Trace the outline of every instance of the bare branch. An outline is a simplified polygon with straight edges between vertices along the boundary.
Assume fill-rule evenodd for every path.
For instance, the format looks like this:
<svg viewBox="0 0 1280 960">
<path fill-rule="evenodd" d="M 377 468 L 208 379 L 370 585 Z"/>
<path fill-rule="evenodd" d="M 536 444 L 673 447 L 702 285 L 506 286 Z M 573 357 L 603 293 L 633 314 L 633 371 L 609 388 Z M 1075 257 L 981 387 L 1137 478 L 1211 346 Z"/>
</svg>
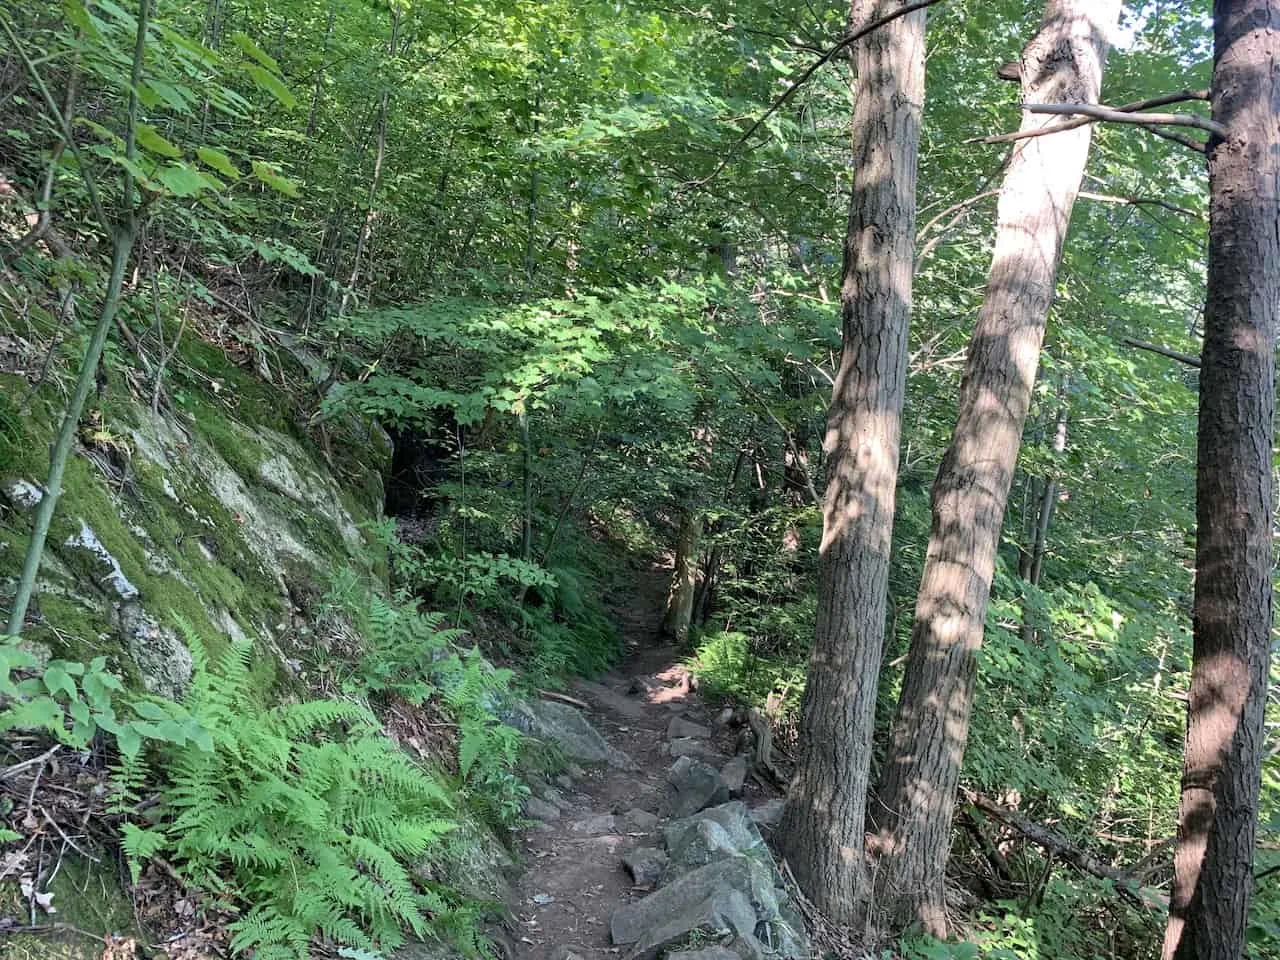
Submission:
<svg viewBox="0 0 1280 960">
<path fill-rule="evenodd" d="M 1095 121 L 1087 116 L 1034 130 L 1014 132 L 972 139 L 964 142 L 994 144 L 1044 136 L 1080 127 Z M 1112 109 L 1125 113 L 1137 112 L 1174 103 L 1209 99 L 1209 90 L 1183 90 L 1121 105 Z"/>
<path fill-rule="evenodd" d="M 1116 892 L 1136 906 L 1150 908 L 1152 899 L 1160 899 L 1161 895 L 1152 890 L 1145 890 L 1133 875 L 1104 862 L 1078 846 L 1070 839 L 1055 829 L 1032 821 L 1016 810 L 1006 807 L 979 793 L 965 791 L 968 799 L 975 806 L 1081 872 L 1112 881 L 1115 885 Z"/>
<path fill-rule="evenodd" d="M 875 20 L 842 39 L 811 64 L 766 110 L 726 152 L 723 158 L 713 171 L 705 177 L 687 184 L 686 188 L 697 188 L 703 186 L 719 175 L 739 151 L 769 118 L 788 102 L 801 87 L 824 65 L 832 60 L 841 52 L 867 35 L 900 18 L 916 11 L 934 5 L 942 0 L 916 0 Z"/>
<path fill-rule="evenodd" d="M 1220 138 L 1225 138 L 1228 132 L 1223 125 L 1209 119 L 1189 114 L 1145 113 L 1133 113 L 1099 105 L 1064 103 L 1047 103 L 1043 104 L 1024 104 L 1024 109 L 1033 114 L 1066 115 L 1080 114 L 1092 120 L 1146 126 L 1177 126 L 1190 127 L 1206 131 Z"/>
<path fill-rule="evenodd" d="M 761 396 L 735 371 L 726 363 L 722 363 L 721 367 L 731 380 L 751 398 L 765 415 L 781 432 L 785 442 L 798 464 L 804 465 L 804 457 L 795 441 L 793 430 L 782 421 L 773 411 L 766 400 Z M 822 500 L 805 468 L 804 479 L 807 493 L 815 506 L 822 507 Z"/>
<path fill-rule="evenodd" d="M 1148 132 L 1186 147 L 1202 155 L 1207 154 L 1207 147 L 1204 143 L 1161 128 L 1153 126 L 1145 128 Z"/>
<path fill-rule="evenodd" d="M 1201 365 L 1200 358 L 1165 347 L 1129 337 L 1124 337 L 1121 342 L 1128 346 L 1157 354 L 1169 358 L 1198 369 Z"/>
<path fill-rule="evenodd" d="M 1100 202 L 1136 206 L 1157 206 L 1178 214 L 1196 219 L 1203 220 L 1203 216 L 1200 212 L 1156 198 L 1126 197 L 1082 191 L 1078 194 L 1079 198 Z"/>
</svg>

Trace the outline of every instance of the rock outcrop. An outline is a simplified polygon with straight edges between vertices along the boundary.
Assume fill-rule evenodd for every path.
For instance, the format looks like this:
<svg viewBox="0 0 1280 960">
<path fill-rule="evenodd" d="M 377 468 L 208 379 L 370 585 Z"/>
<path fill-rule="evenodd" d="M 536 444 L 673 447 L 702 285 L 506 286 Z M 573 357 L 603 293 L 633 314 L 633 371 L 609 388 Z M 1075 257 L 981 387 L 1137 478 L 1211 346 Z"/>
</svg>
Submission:
<svg viewBox="0 0 1280 960">
<path fill-rule="evenodd" d="M 802 960 L 811 954 L 802 920 L 791 904 L 779 873 L 752 816 L 740 801 L 708 808 L 667 824 L 664 830 L 666 866 L 661 875 L 662 885 L 647 897 L 615 911 L 610 919 L 610 936 L 615 944 L 629 948 L 628 958 L 653 958 L 664 950 L 691 942 L 719 941 L 717 946 L 669 955 L 696 958 L 710 949 L 709 960 Z M 654 852 L 641 849 L 628 854 L 652 865 Z"/>
</svg>

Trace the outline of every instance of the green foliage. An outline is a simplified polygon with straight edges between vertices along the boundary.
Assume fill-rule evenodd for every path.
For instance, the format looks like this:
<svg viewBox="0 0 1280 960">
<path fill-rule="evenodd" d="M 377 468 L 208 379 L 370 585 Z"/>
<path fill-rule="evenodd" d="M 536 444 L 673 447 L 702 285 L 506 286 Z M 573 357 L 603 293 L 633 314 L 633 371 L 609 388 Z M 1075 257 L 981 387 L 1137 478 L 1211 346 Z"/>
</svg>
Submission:
<svg viewBox="0 0 1280 960">
<path fill-rule="evenodd" d="M 178 704 L 158 698 L 127 697 L 119 677 L 107 669 L 105 657 L 97 657 L 87 664 L 56 659 L 42 660 L 14 637 L 0 638 L 0 731 L 16 729 L 43 730 L 68 746 L 84 749 L 100 730 L 113 735 L 124 757 L 137 757 L 144 741 L 208 750 L 211 745 L 209 733 L 200 720 Z"/>
<path fill-rule="evenodd" d="M 452 825 L 448 792 L 384 737 L 370 710 L 354 701 L 316 700 L 265 708 L 255 703 L 249 684 L 249 645 L 235 643 L 216 664 L 208 664 L 200 638 L 187 634 L 197 669 L 183 704 L 211 734 L 212 750 L 168 749 L 159 754 L 169 782 L 163 794 L 163 818 L 157 826 L 126 830 L 124 846 L 133 863 L 162 851 L 192 884 L 226 892 L 248 904 L 243 916 L 233 924 L 233 948 L 272 958 L 306 957 L 313 935 L 365 950 L 392 949 L 403 942 L 406 930 L 420 937 L 432 933 L 435 916 L 449 913 L 449 902 L 413 877 L 413 864 L 439 846 Z"/>
<path fill-rule="evenodd" d="M 124 695 L 100 661 L 36 663 L 9 648 L 0 727 L 36 726 L 77 747 L 99 730 L 118 743 L 116 809 L 127 811 L 147 783 L 146 745 L 244 789 L 246 837 L 283 823 L 290 839 L 315 797 L 284 815 L 277 780 L 309 796 L 325 776 L 360 776 L 364 761 L 330 754 L 375 738 L 362 702 L 437 706 L 458 729 L 459 796 L 507 824 L 523 790 L 510 771 L 520 743 L 494 719 L 513 679 L 462 644 L 490 644 L 541 686 L 604 668 L 619 651 L 602 596 L 636 576 L 617 555 L 661 556 L 686 504 L 707 512 L 703 571 L 719 563 L 693 663 L 714 689 L 794 715 L 817 608 L 813 574 L 821 523 L 801 480 L 822 484 L 824 414 L 839 352 L 839 268 L 849 184 L 846 78 L 837 66 L 819 71 L 742 146 L 741 133 L 844 27 L 848 6 L 721 0 L 678 13 L 644 0 L 382 4 L 159 3 L 146 38 L 133 157 L 125 151 L 135 5 L 97 0 L 7 6 L 0 144 L 5 174 L 0 233 L 20 239 L 44 210 L 54 231 L 6 257 L 0 291 L 0 380 L 0 474 L 36 479 L 55 407 L 29 399 L 61 398 L 109 245 L 92 209 L 91 181 L 111 211 L 136 192 L 142 230 L 120 319 L 136 343 L 107 346 L 103 403 L 149 392 L 162 367 L 160 410 L 221 453 L 250 485 L 272 449 L 251 434 L 262 426 L 297 435 L 345 468 L 337 437 L 377 420 L 438 449 L 420 485 L 420 539 L 374 538 L 390 551 L 395 601 L 350 605 L 361 654 L 330 666 L 345 700 L 277 712 L 253 703 L 245 737 L 191 708 Z M 1137 130 L 1098 126 L 1088 195 L 1077 204 L 1006 522 L 965 775 L 970 785 L 1022 794 L 1022 806 L 1118 864 L 1173 830 L 1187 673 L 1196 375 L 1123 343 L 1127 336 L 1195 353 L 1203 280 L 1205 190 L 1201 157 Z M 972 139 L 1017 126 L 1017 90 L 991 74 L 1026 38 L 1027 4 L 935 5 L 921 159 L 922 256 L 917 268 L 880 721 L 892 711 L 929 529 L 928 488 L 950 433 L 963 353 L 990 259 L 991 201 L 968 203 L 999 169 L 1000 153 Z M 110 516 L 110 544 L 146 595 L 167 598 L 203 630 L 214 603 L 247 623 L 278 623 L 273 570 L 261 573 L 230 519 L 196 538 L 170 516 L 139 519 L 154 541 L 198 554 L 204 539 L 245 578 L 208 574 L 198 590 L 152 573 L 93 465 L 83 456 L 71 465 L 65 510 Z M 973 912 L 973 946 L 910 943 L 919 956 L 1106 956 L 1117 924 L 1090 883 L 1064 874 L 1036 905 L 988 904 Z M 1207 85 L 1207 5 L 1135 7 L 1108 62 L 1107 103 Z M 241 936 L 296 952 L 305 924 L 371 923 L 358 903 L 294 904 L 267 840 L 235 854 L 207 839 L 183 864 L 250 903 L 274 903 Z M 1013 574 L 1037 522 L 1037 492 L 1051 475 L 1059 485 L 1042 582 L 1033 588 Z M 311 864 L 297 846 L 283 854 L 316 876 L 359 858 L 365 887 L 386 885 L 373 861 L 341 843 Z M 1257 954 L 1276 953 L 1280 896 L 1261 882 L 1251 918 Z M 1280 833 L 1280 757 L 1264 768 L 1262 870 Z M 131 826 L 126 848 L 136 862 L 177 837 L 165 827 Z M 74 150 L 17 52 L 30 56 L 56 105 L 71 104 Z M 0 512 L 3 557 L 24 546 L 24 517 Z M 66 630 L 76 605 L 51 593 L 40 604 L 51 628 Z M 159 502 L 161 481 L 141 468 L 121 480 Z M 466 930 L 466 909 L 452 904 L 431 923 Z M 210 492 L 192 487 L 178 493 L 203 518 Z M 1052 449 L 1057 411 L 1067 412 L 1067 450 Z M 261 779 L 236 764 L 267 751 Z"/>
</svg>

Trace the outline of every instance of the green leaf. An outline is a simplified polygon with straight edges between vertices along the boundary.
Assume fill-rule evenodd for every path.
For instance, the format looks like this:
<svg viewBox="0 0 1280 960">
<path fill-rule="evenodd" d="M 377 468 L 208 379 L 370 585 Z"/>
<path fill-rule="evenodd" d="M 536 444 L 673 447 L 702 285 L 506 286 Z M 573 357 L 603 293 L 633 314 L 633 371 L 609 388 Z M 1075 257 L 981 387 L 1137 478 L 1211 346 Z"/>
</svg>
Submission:
<svg viewBox="0 0 1280 960">
<path fill-rule="evenodd" d="M 291 197 L 297 197 L 299 193 L 297 185 L 291 180 L 280 175 L 264 162 L 256 160 L 252 164 L 253 173 L 261 181 L 276 190 Z"/>
<path fill-rule="evenodd" d="M 204 146 L 196 148 L 196 155 L 201 162 L 227 177 L 237 180 L 242 175 L 228 155 L 219 150 Z"/>
<path fill-rule="evenodd" d="M 145 719 L 159 722 L 166 721 L 171 719 L 171 714 L 160 705 L 151 701 L 144 700 L 133 703 L 133 708 L 138 715 Z"/>
<path fill-rule="evenodd" d="M 54 661 L 49 664 L 44 673 L 43 680 L 45 686 L 51 694 L 65 693 L 69 700 L 75 700 L 77 696 L 77 690 L 74 682 L 60 663 Z"/>
<path fill-rule="evenodd" d="M 242 51 L 273 73 L 278 75 L 282 72 L 276 60 L 264 51 L 245 33 L 238 31 L 232 34 L 232 40 Z"/>
<path fill-rule="evenodd" d="M 209 188 L 210 182 L 195 168 L 187 163 L 165 165 L 156 174 L 156 179 L 174 196 L 183 197 L 194 196 Z"/>
<path fill-rule="evenodd" d="M 244 68 L 257 86 L 267 92 L 282 105 L 287 109 L 293 109 L 297 104 L 296 98 L 276 75 L 261 67 L 254 64 L 249 64 Z"/>
<path fill-rule="evenodd" d="M 139 123 L 136 128 L 135 137 L 137 144 L 143 149 L 150 153 L 168 158 L 176 158 L 181 156 L 182 152 L 179 148 L 159 134 L 153 126 L 143 123 Z"/>
<path fill-rule="evenodd" d="M 135 758 L 140 751 L 142 742 L 141 738 L 131 725 L 121 726 L 116 734 L 117 745 L 121 753 L 128 758 Z"/>
<path fill-rule="evenodd" d="M 0 714 L 0 728 L 45 729 L 60 737 L 64 732 L 64 713 L 62 707 L 50 697 L 40 696 L 17 704 Z"/>
</svg>

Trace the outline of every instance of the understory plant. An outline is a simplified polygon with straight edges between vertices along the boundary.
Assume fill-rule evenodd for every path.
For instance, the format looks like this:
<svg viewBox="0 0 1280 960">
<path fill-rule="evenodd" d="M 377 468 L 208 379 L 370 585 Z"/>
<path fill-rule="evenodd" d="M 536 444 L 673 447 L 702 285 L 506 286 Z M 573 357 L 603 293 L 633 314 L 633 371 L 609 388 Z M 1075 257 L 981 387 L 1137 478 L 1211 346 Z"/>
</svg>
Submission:
<svg viewBox="0 0 1280 960">
<path fill-rule="evenodd" d="M 183 704 L 211 734 L 212 750 L 159 750 L 156 767 L 167 772 L 160 821 L 154 826 L 125 825 L 124 848 L 132 863 L 163 853 L 192 884 L 246 904 L 245 912 L 232 926 L 234 950 L 253 950 L 256 960 L 292 960 L 306 957 L 313 937 L 362 950 L 395 949 L 410 931 L 419 938 L 433 933 L 435 920 L 453 910 L 446 898 L 415 877 L 412 866 L 438 846 L 453 827 L 451 800 L 443 787 L 384 736 L 372 711 L 356 700 L 313 700 L 267 708 L 257 704 L 249 687 L 250 643 L 234 643 L 216 663 L 210 663 L 200 638 L 187 631 L 196 671 Z"/>
</svg>

